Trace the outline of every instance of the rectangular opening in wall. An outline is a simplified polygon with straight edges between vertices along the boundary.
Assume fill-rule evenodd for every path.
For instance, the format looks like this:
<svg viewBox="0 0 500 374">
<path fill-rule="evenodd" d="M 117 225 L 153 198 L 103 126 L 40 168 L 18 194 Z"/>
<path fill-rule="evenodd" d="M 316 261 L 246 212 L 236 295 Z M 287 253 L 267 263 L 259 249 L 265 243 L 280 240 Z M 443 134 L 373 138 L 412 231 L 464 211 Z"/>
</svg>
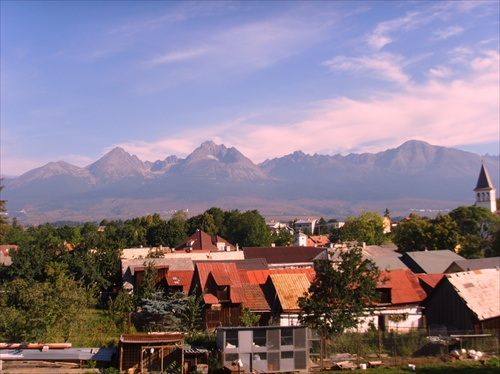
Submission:
<svg viewBox="0 0 500 374">
<path fill-rule="evenodd" d="M 281 332 L 281 346 L 286 345 L 293 345 L 294 341 L 293 336 L 293 329 L 289 329 L 282 329 Z"/>
<path fill-rule="evenodd" d="M 267 333 L 265 329 L 260 329 L 258 330 L 253 330 L 253 346 L 256 347 L 266 347 L 267 341 L 267 337 L 266 339 Z"/>
<path fill-rule="evenodd" d="M 227 330 L 226 333 L 225 347 L 228 348 L 237 348 L 238 346 L 238 331 L 236 330 Z"/>
</svg>

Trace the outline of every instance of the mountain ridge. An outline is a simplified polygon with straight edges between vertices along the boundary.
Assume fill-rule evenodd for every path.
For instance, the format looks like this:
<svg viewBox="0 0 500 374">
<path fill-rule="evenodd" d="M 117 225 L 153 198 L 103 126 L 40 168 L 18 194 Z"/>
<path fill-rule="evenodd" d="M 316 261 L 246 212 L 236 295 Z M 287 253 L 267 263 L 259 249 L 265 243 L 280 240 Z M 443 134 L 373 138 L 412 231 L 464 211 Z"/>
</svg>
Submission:
<svg viewBox="0 0 500 374">
<path fill-rule="evenodd" d="M 67 219 L 92 220 L 102 218 L 124 218 L 185 207 L 202 210 L 215 206 L 231 209 L 258 209 L 264 214 L 277 216 L 298 213 L 319 215 L 334 214 L 339 216 L 353 214 L 357 211 L 377 209 L 380 204 L 395 206 L 402 212 L 409 212 L 409 201 L 443 210 L 466 204 L 473 205 L 473 191 L 482 161 L 486 164 L 494 184 L 498 187 L 500 156 L 481 156 L 473 153 L 414 140 L 410 140 L 398 147 L 375 153 L 339 155 L 310 155 L 301 151 L 255 164 L 235 148 L 206 141 L 185 158 L 170 155 L 163 160 L 143 161 L 118 146 L 99 159 L 85 167 L 74 166 L 64 161 L 52 162 L 27 172 L 16 178 L 6 178 L 4 194 L 11 215 L 29 223 Z"/>
</svg>

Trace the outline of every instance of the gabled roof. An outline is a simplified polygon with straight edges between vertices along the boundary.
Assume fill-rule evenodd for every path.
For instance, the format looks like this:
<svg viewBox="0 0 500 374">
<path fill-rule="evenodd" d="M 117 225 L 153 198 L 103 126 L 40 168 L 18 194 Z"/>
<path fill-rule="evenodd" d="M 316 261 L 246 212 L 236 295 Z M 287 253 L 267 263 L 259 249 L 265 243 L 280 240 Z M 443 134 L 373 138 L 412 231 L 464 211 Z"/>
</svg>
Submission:
<svg viewBox="0 0 500 374">
<path fill-rule="evenodd" d="M 243 290 L 245 297 L 245 302 L 243 303 L 243 307 L 246 307 L 255 312 L 267 312 L 271 310 L 269 292 L 268 288 L 265 284 L 261 284 L 243 283 Z"/>
<path fill-rule="evenodd" d="M 194 234 L 175 247 L 175 250 L 178 251 L 182 250 L 189 251 L 193 250 L 200 251 L 210 252 L 211 251 L 218 251 L 222 249 L 218 245 L 218 244 L 224 247 L 225 251 L 227 247 L 230 250 L 235 250 L 235 246 L 227 241 L 223 238 L 217 235 L 210 235 L 201 230 L 197 230 Z"/>
<path fill-rule="evenodd" d="M 249 283 L 261 284 L 265 284 L 270 274 L 305 274 L 310 282 L 314 281 L 316 273 L 314 268 L 295 268 L 291 269 L 287 268 L 285 269 L 280 269 L 258 270 L 246 271 L 246 278 Z"/>
<path fill-rule="evenodd" d="M 445 273 L 458 272 L 468 271 L 473 270 L 493 268 L 500 268 L 500 257 L 491 257 L 489 258 L 467 259 L 455 261 L 444 271 Z"/>
<path fill-rule="evenodd" d="M 244 255 L 246 259 L 259 258 L 265 258 L 268 264 L 297 263 L 311 262 L 321 253 L 327 250 L 324 248 L 316 247 L 294 246 L 277 246 L 275 247 L 244 247 L 243 249 Z"/>
<path fill-rule="evenodd" d="M 420 283 L 428 295 L 429 294 L 430 294 L 441 280 L 444 276 L 444 274 L 417 274 Z"/>
<path fill-rule="evenodd" d="M 275 290 L 283 311 L 289 313 L 300 312 L 300 308 L 298 304 L 298 298 L 303 296 L 308 291 L 310 284 L 306 274 L 270 274 L 270 278 Z"/>
<path fill-rule="evenodd" d="M 451 284 L 458 294 L 466 304 L 469 309 L 476 315 L 479 321 L 482 321 L 500 316 L 500 270 L 496 269 L 484 269 L 465 272 L 454 273 L 446 275 L 443 281 L 447 281 Z"/>
<path fill-rule="evenodd" d="M 329 236 L 327 235 L 313 235 L 308 237 L 307 241 L 307 245 L 310 246 L 316 246 L 323 247 L 327 246 L 330 242 Z"/>
<path fill-rule="evenodd" d="M 181 286 L 183 291 L 187 293 L 189 292 L 193 278 L 194 270 L 169 270 L 165 276 L 168 286 L 173 287 L 177 287 Z"/>
<path fill-rule="evenodd" d="M 449 250 L 434 250 L 430 251 L 426 251 L 406 252 L 401 258 L 404 264 L 415 273 L 420 273 L 435 274 L 442 273 L 449 267 L 452 262 L 465 259 L 463 257 Z"/>
<path fill-rule="evenodd" d="M 391 288 L 391 305 L 420 303 L 426 298 L 427 294 L 421 286 L 417 277 L 411 270 L 407 269 L 405 270 L 395 270 L 388 272 L 381 272 L 381 278 L 387 277 L 389 279 L 383 284 L 379 284 L 379 288 Z"/>
<path fill-rule="evenodd" d="M 484 163 L 481 166 L 481 168 L 476 187 L 473 191 L 482 190 L 490 190 L 494 189 L 494 188 Z"/>
<path fill-rule="evenodd" d="M 270 274 L 305 274 L 307 278 L 310 283 L 313 282 L 316 276 L 316 272 L 314 268 L 295 268 L 291 269 L 270 269 Z"/>
<path fill-rule="evenodd" d="M 218 262 L 200 262 L 195 264 L 200 283 L 201 291 L 206 290 L 207 291 L 204 297 L 204 302 L 207 304 L 215 304 L 219 302 L 217 295 L 217 286 L 230 286 L 229 296 L 232 303 L 241 303 L 245 301 L 242 285 L 237 267 L 234 263 Z"/>
<path fill-rule="evenodd" d="M 404 263 L 403 263 L 401 259 L 402 255 L 396 256 L 391 255 L 389 256 L 376 257 L 371 259 L 380 270 L 391 270 L 389 271 L 398 270 L 403 270 L 408 269 L 408 266 Z"/>
<path fill-rule="evenodd" d="M 196 260 L 192 261 L 196 264 L 198 263 L 209 262 L 217 262 L 234 263 L 238 269 L 249 270 L 268 270 L 268 265 L 265 258 L 254 258 L 252 259 L 247 259 L 237 260 L 233 259 L 223 260 Z"/>
</svg>

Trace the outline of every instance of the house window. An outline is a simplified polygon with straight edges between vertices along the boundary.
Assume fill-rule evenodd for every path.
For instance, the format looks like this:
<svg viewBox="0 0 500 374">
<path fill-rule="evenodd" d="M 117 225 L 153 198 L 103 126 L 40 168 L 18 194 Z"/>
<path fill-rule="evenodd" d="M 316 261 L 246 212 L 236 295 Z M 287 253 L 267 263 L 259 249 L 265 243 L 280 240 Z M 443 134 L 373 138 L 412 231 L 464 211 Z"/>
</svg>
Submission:
<svg viewBox="0 0 500 374">
<path fill-rule="evenodd" d="M 238 346 L 238 331 L 236 330 L 229 330 L 227 331 L 226 332 L 226 345 L 225 343 L 226 348 L 237 348 Z"/>
<path fill-rule="evenodd" d="M 262 330 L 261 329 L 257 330 L 254 330 L 253 333 L 253 346 L 256 347 L 265 347 L 267 342 L 266 335 L 266 330 Z"/>
<path fill-rule="evenodd" d="M 229 297 L 229 286 L 218 286 L 217 289 L 217 297 L 220 302 L 224 302 L 223 301 L 227 302 L 230 300 Z"/>
<path fill-rule="evenodd" d="M 282 351 L 281 354 L 281 359 L 293 359 L 294 357 L 294 352 L 292 351 Z"/>
<path fill-rule="evenodd" d="M 382 304 L 390 304 L 391 302 L 391 289 L 387 288 L 382 288 L 384 289 L 378 289 L 380 302 Z"/>
<path fill-rule="evenodd" d="M 281 332 L 281 345 L 293 345 L 293 329 L 282 329 Z"/>
</svg>

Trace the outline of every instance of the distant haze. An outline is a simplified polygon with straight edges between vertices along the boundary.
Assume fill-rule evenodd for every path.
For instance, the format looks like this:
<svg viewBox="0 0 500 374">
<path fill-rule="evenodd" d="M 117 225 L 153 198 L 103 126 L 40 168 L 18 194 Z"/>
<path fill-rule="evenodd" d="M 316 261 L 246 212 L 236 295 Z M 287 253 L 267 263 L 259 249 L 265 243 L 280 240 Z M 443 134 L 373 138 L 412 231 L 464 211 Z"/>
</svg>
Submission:
<svg viewBox="0 0 500 374">
<path fill-rule="evenodd" d="M 483 161 L 495 186 L 499 185 L 500 160 L 498 156 L 480 156 L 473 153 L 416 141 L 408 141 L 398 147 L 374 154 L 370 153 L 342 155 L 309 155 L 301 151 L 255 164 L 237 149 L 206 141 L 185 158 L 173 156 L 153 162 L 143 161 L 120 148 L 115 148 L 100 159 L 82 168 L 63 161 L 51 162 L 17 177 L 4 180 L 5 188 L 3 194 L 10 216 L 30 224 L 59 221 L 99 221 L 103 219 L 126 219 L 156 213 L 167 219 L 176 210 L 187 209 L 190 215 L 198 214 L 213 206 L 224 209 L 257 210 L 268 219 L 292 219 L 306 216 L 343 219 L 349 215 L 356 215 L 363 211 L 376 211 L 382 214 L 387 207 L 392 215 L 405 216 L 412 212 L 433 217 L 439 212 L 447 212 L 459 206 L 474 204 L 474 190 Z"/>
</svg>

